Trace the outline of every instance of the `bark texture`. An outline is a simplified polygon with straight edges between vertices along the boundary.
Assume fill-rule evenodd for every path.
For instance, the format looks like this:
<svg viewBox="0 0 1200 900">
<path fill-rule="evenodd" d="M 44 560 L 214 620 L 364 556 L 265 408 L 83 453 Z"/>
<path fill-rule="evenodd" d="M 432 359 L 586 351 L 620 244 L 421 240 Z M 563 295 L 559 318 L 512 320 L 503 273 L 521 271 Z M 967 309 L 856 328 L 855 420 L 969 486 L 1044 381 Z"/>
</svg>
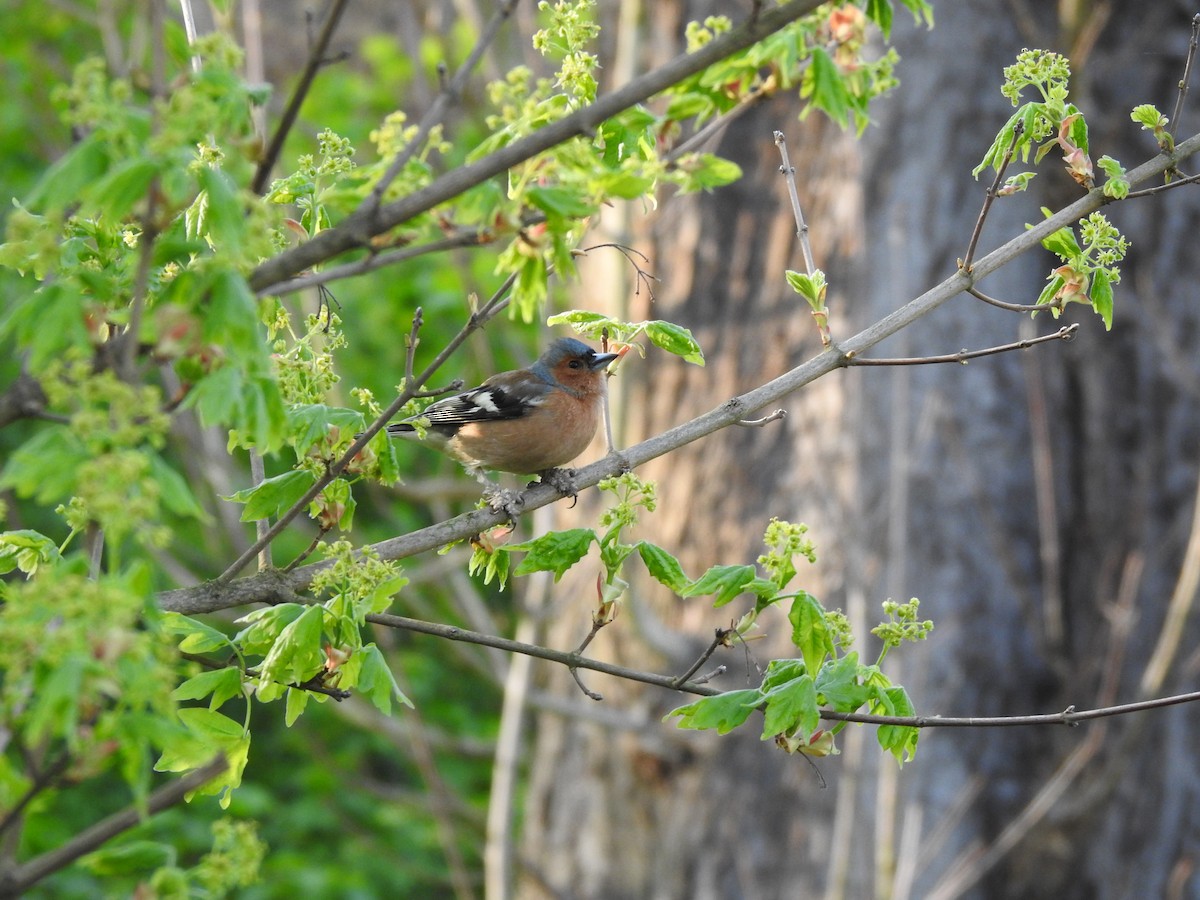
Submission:
<svg viewBox="0 0 1200 900">
<path fill-rule="evenodd" d="M 1183 191 L 1112 208 L 1111 217 L 1133 241 L 1111 334 L 1082 306 L 1066 315 L 1082 324 L 1078 340 L 958 366 L 841 371 L 791 399 L 786 420 L 758 428 L 730 429 L 645 468 L 659 484 L 660 509 L 645 520 L 644 535 L 677 552 L 691 575 L 715 563 L 751 562 L 771 515 L 810 523 L 821 560 L 802 580 L 828 607 L 843 607 L 864 637 L 885 598 L 917 597 L 938 627 L 927 644 L 900 651 L 901 679 L 925 713 L 996 715 L 1083 708 L 1194 688 L 1197 672 L 1195 615 L 1164 627 L 1174 591 L 1181 612 L 1196 593 L 1177 588 L 1195 526 L 1200 368 L 1195 359 L 1198 195 Z M 676 898 L 892 897 L 1053 898 L 1196 897 L 1200 796 L 1196 711 L 1183 707 L 1067 730 L 928 731 L 916 762 L 899 771 L 880 755 L 869 729 L 847 730 L 840 755 L 813 766 L 746 735 L 719 737 L 677 731 L 659 717 L 684 699 L 624 684 L 592 683 L 606 701 L 589 701 L 558 671 L 546 688 L 563 696 L 556 712 L 537 715 L 524 834 L 521 896 Z M 703 370 L 655 355 L 624 370 L 623 441 L 638 441 L 785 370 L 819 349 L 811 318 L 781 276 L 801 263 L 771 131 L 786 132 L 819 264 L 829 274 L 835 338 L 869 324 L 952 272 L 966 245 L 985 187 L 968 176 L 1011 108 L 999 94 L 1000 72 L 1025 45 L 1073 53 L 1077 102 L 1089 115 L 1093 159 L 1106 152 L 1132 166 L 1154 150 L 1127 117 L 1135 103 L 1172 107 L 1194 9 L 1129 1 L 1105 4 L 939 3 L 937 28 L 927 33 L 896 16 L 903 88 L 876 109 L 876 123 L 861 145 L 814 119 L 798 124 L 796 100 L 777 97 L 730 127 L 718 148 L 747 172 L 733 189 L 668 202 L 649 227 L 624 238 L 650 255 L 661 286 L 634 298 L 630 316 L 674 320 L 695 330 L 710 361 Z M 588 650 L 640 668 L 681 671 L 734 612 L 666 598 L 651 583 L 636 581 L 621 617 Z M 1001 312 L 965 296 L 878 349 L 887 356 L 947 353 L 1053 330 L 1059 323 Z M 1069 180 L 1049 168 L 1034 181 L 1040 192 L 997 204 L 982 239 L 985 252 L 1072 195 Z M 1045 254 L 1027 256 L 982 289 L 1015 302 L 1033 302 L 1053 264 Z M 725 655 L 727 689 L 752 684 L 787 625 L 781 618 L 763 623 L 769 639 Z M 571 647 L 586 633 L 590 592 L 580 583 L 555 615 L 545 640 Z M 664 2 L 651 6 L 646 54 L 661 53 L 698 9 Z"/>
</svg>

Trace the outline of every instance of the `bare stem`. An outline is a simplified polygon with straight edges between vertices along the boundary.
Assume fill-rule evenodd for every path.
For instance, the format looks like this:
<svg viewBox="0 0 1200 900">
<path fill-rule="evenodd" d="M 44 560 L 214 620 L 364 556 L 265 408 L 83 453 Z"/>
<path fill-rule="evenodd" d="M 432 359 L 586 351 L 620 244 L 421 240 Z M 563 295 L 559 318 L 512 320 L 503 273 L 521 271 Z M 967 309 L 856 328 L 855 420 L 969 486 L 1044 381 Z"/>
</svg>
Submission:
<svg viewBox="0 0 1200 900">
<path fill-rule="evenodd" d="M 394 159 L 374 187 L 370 195 L 363 201 L 362 208 L 374 211 L 381 205 L 384 193 L 407 164 L 420 149 L 434 126 L 441 122 L 449 105 L 457 100 L 465 86 L 468 78 L 498 34 L 501 27 L 510 17 L 519 0 L 507 0 L 501 3 L 483 31 L 468 57 L 452 79 L 447 82 L 443 79 L 442 90 L 420 121 L 416 133 L 408 144 Z"/>
<path fill-rule="evenodd" d="M 1079 327 L 1077 323 L 1062 327 L 1055 333 L 974 351 L 962 350 L 957 353 L 938 356 L 903 358 L 887 358 L 867 359 L 854 357 L 848 360 L 847 366 L 901 366 L 952 363 L 966 364 L 967 360 L 1010 351 L 1025 349 L 1034 345 L 1057 340 L 1069 341 L 1074 337 Z"/>
<path fill-rule="evenodd" d="M 341 16 L 349 0 L 333 0 L 332 4 L 320 31 L 312 45 L 304 68 L 277 127 L 256 169 L 250 188 L 256 194 L 262 194 L 265 190 L 271 172 L 281 152 L 285 141 L 298 116 L 300 108 L 310 89 L 318 71 L 326 62 L 325 55 Z"/>
<path fill-rule="evenodd" d="M 1173 113 L 1170 122 L 1171 133 L 1177 136 L 1179 132 L 1179 123 L 1185 101 L 1189 88 L 1190 74 L 1200 40 L 1200 14 L 1193 16 L 1192 25 L 1192 31 L 1185 62 L 1183 75 L 1178 84 L 1178 93 Z"/>
<path fill-rule="evenodd" d="M 1019 137 L 1024 131 L 1024 124 L 1019 122 L 1014 126 L 1013 139 L 1000 164 L 992 184 L 986 192 L 983 204 L 975 225 L 964 257 L 960 264 L 960 268 L 969 273 L 972 267 L 973 260 L 985 221 L 991 206 L 998 195 L 1002 179 L 1015 151 L 1016 144 Z"/>
<path fill-rule="evenodd" d="M 790 163 L 783 131 L 774 131 L 774 140 L 780 152 L 782 161 L 780 171 L 786 181 L 793 213 L 797 227 L 797 236 L 800 242 L 804 259 L 806 275 L 813 275 L 816 270 L 815 261 L 809 239 L 809 230 L 804 218 L 798 195 L 795 178 L 795 169 Z"/>
</svg>

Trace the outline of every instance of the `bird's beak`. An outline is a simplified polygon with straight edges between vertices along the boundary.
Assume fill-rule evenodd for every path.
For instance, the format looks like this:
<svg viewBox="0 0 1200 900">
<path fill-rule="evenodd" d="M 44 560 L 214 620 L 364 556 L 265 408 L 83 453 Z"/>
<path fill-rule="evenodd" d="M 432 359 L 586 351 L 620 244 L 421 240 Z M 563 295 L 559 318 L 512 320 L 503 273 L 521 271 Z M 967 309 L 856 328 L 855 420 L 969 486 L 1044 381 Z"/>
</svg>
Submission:
<svg viewBox="0 0 1200 900">
<path fill-rule="evenodd" d="M 603 369 L 622 354 L 609 352 L 611 353 L 596 353 L 589 363 L 589 368 L 595 371 L 599 371 Z"/>
</svg>

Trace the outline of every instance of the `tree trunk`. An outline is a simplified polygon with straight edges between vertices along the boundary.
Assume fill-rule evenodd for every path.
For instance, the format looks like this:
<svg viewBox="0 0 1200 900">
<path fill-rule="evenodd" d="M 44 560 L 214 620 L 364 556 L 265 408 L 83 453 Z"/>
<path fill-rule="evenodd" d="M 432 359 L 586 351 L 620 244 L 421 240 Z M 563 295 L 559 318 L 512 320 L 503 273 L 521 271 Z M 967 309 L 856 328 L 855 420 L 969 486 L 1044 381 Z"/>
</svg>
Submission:
<svg viewBox="0 0 1200 900">
<path fill-rule="evenodd" d="M 1163 625 L 1174 590 L 1176 617 L 1188 611 L 1196 584 L 1177 586 L 1186 549 L 1193 546 L 1200 369 L 1189 350 L 1197 327 L 1196 194 L 1183 188 L 1166 197 L 1112 206 L 1110 216 L 1132 241 L 1111 334 L 1081 305 L 1063 317 L 1081 325 L 1078 339 L 956 366 L 839 371 L 789 400 L 786 420 L 721 432 L 639 472 L 659 484 L 659 509 L 643 521 L 644 534 L 678 554 L 692 576 L 712 564 L 752 562 L 771 515 L 809 523 L 820 563 L 800 578 L 829 607 L 847 610 L 869 657 L 877 645 L 867 635 L 883 599 L 917 596 L 937 627 L 929 641 L 894 654 L 920 713 L 955 715 L 1018 714 L 1097 706 L 1195 687 L 1195 619 Z M 604 704 L 586 699 L 562 672 L 546 672 L 557 710 L 538 714 L 524 827 L 521 896 L 676 898 L 1200 896 L 1194 865 L 1199 785 L 1194 709 L 1179 707 L 1072 729 L 929 730 L 904 771 L 880 756 L 872 729 L 847 729 L 840 755 L 811 764 L 746 735 L 682 732 L 659 718 L 686 698 L 593 676 Z M 875 110 L 876 122 L 861 145 L 814 119 L 798 124 L 795 98 L 776 98 L 729 127 L 717 151 L 742 165 L 746 177 L 729 190 L 667 201 L 648 228 L 624 238 L 649 255 L 661 285 L 634 298 L 630 318 L 665 318 L 693 328 L 708 355 L 703 370 L 651 352 L 622 371 L 625 444 L 655 434 L 784 371 L 820 349 L 811 317 L 782 274 L 801 265 L 772 131 L 786 133 L 819 265 L 829 274 L 833 337 L 843 339 L 954 272 L 987 186 L 968 177 L 1011 108 L 999 93 L 1001 71 L 1023 46 L 1045 46 L 1074 56 L 1073 96 L 1090 120 L 1093 160 L 1106 152 L 1131 167 L 1154 150 L 1128 118 L 1133 105 L 1150 101 L 1170 114 L 1186 48 L 1190 10 L 1132 1 L 1056 10 L 1025 4 L 942 3 L 932 33 L 896 16 L 902 88 Z M 644 579 L 636 579 L 621 619 L 601 633 L 588 652 L 639 668 L 681 672 L 736 611 L 667 597 Z M 964 296 L 877 349 L 880 357 L 947 353 L 1052 331 L 1061 323 L 1003 312 Z M 1050 165 L 1035 180 L 1036 192 L 996 204 L 984 232 L 980 255 L 1078 192 Z M 1055 262 L 1036 251 L 980 287 L 1014 303 L 1033 303 Z M 787 630 L 782 617 L 763 623 L 768 639 L 725 654 L 724 689 L 747 686 Z M 588 629 L 589 593 L 579 583 L 544 638 L 556 646 L 574 646 Z M 678 4 L 654 6 L 652 47 L 680 32 Z"/>
</svg>

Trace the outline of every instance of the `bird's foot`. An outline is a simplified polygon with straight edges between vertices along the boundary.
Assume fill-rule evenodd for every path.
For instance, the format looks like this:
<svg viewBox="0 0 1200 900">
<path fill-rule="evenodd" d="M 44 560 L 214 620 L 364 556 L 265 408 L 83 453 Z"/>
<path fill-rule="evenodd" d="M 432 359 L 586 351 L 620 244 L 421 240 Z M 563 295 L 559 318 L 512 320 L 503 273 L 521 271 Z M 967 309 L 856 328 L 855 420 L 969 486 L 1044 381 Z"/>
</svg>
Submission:
<svg viewBox="0 0 1200 900">
<path fill-rule="evenodd" d="M 516 490 L 493 487 L 484 492 L 483 498 L 489 508 L 506 516 L 510 522 L 515 522 L 525 507 L 522 492 Z"/>
<path fill-rule="evenodd" d="M 575 469 L 552 468 L 539 473 L 539 477 L 542 482 L 548 484 L 561 494 L 574 500 L 578 498 L 575 483 Z"/>
</svg>

